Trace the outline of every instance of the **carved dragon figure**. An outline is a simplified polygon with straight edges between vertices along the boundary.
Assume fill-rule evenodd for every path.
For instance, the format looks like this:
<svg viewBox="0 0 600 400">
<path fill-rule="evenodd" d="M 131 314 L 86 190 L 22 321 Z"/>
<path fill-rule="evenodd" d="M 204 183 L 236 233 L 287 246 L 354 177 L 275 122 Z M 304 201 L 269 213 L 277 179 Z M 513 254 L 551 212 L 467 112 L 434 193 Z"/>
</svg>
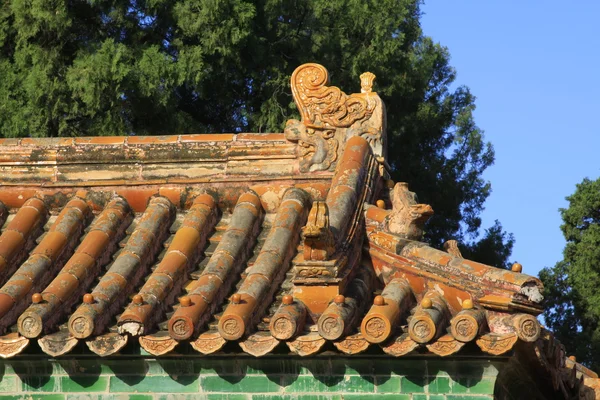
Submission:
<svg viewBox="0 0 600 400">
<path fill-rule="evenodd" d="M 316 130 L 308 127 L 298 120 L 288 120 L 284 132 L 288 140 L 294 141 L 298 141 L 300 146 L 301 167 L 303 171 L 328 170 L 337 158 L 337 154 L 338 142 L 333 138 L 334 134 L 334 130 Z"/>
<path fill-rule="evenodd" d="M 294 99 L 301 115 L 302 120 L 289 120 L 284 131 L 287 139 L 299 142 L 300 167 L 302 171 L 332 170 L 342 148 L 348 137 L 359 135 L 364 136 L 371 144 L 377 156 L 383 154 L 383 138 L 385 126 L 385 114 L 383 104 L 377 94 L 372 92 L 372 85 L 376 75 L 368 72 L 361 75 L 361 93 L 348 95 L 335 86 L 329 86 L 328 72 L 323 66 L 311 63 L 302 65 L 293 72 L 291 79 L 291 86 Z"/>
<path fill-rule="evenodd" d="M 431 206 L 426 204 L 419 204 L 416 193 L 409 191 L 407 183 L 402 182 L 396 184 L 393 190 L 392 197 L 393 211 L 387 216 L 384 224 L 389 232 L 399 235 L 412 240 L 419 240 L 422 238 L 423 228 L 426 222 L 433 214 L 433 210 Z"/>
</svg>

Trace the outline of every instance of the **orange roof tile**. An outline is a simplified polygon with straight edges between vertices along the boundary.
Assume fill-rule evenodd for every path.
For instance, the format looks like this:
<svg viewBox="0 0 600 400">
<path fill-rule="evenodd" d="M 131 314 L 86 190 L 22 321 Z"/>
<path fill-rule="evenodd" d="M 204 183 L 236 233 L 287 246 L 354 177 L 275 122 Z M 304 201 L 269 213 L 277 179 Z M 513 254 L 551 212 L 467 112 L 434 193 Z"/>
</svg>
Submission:
<svg viewBox="0 0 600 400">
<path fill-rule="evenodd" d="M 207 355 L 218 351 L 228 342 L 236 342 L 246 352 L 259 357 L 285 344 L 294 353 L 304 356 L 318 352 L 331 342 L 342 353 L 353 354 L 375 347 L 395 357 L 420 349 L 443 356 L 458 352 L 471 341 L 491 356 L 508 352 L 519 342 L 532 346 L 549 346 L 548 353 L 560 345 L 544 339 L 548 334 L 534 317 L 541 312 L 541 281 L 519 272 L 502 270 L 463 259 L 454 241 L 443 252 L 420 241 L 423 226 L 433 211 L 428 205 L 418 204 L 405 183 L 390 184 L 385 157 L 385 118 L 383 103 L 370 87 L 373 77 L 365 75 L 363 93 L 348 96 L 335 87 L 326 87 L 327 73 L 320 65 L 308 64 L 300 67 L 291 78 L 294 97 L 303 117 L 301 121 L 289 121 L 284 134 L 188 135 L 153 137 L 0 140 L 0 357 L 13 357 L 34 340 L 52 357 L 67 353 L 81 340 L 100 357 L 116 353 L 133 338 L 150 354 L 161 355 L 175 350 L 180 341 Z M 324 89 L 340 94 L 326 98 L 318 94 Z"/>
<path fill-rule="evenodd" d="M 36 340 L 52 355 L 64 354 L 78 341 L 86 341 L 91 350 L 102 355 L 113 354 L 127 342 L 127 337 L 136 337 L 148 352 L 160 355 L 175 348 L 179 341 L 189 341 L 207 353 L 216 351 L 228 341 L 236 341 L 249 353 L 258 355 L 284 341 L 298 354 L 312 354 L 330 340 L 343 352 L 352 353 L 379 344 L 385 350 L 400 342 L 404 353 L 425 344 L 438 353 L 490 334 L 502 337 L 514 335 L 524 341 L 535 341 L 541 332 L 538 322 L 528 313 L 541 311 L 535 300 L 528 299 L 522 287 L 540 286 L 535 278 L 466 261 L 457 256 L 431 248 L 416 240 L 414 228 L 404 235 L 390 231 L 385 222 L 397 211 L 368 206 L 381 197 L 386 183 L 368 142 L 358 136 L 348 139 L 334 173 L 313 172 L 313 184 L 287 180 L 249 183 L 179 185 L 149 184 L 138 190 L 122 185 L 92 187 L 85 191 L 46 189 L 41 182 L 35 196 L 9 209 L 0 238 L 2 260 L 11 267 L 0 288 L 0 325 L 5 335 L 0 341 L 0 354 L 6 341 L 15 341 L 14 331 L 28 340 Z M 16 187 L 4 187 L 5 199 L 17 195 Z M 492 353 L 498 351 L 484 341 L 481 348 Z M 19 250 L 24 253 L 16 263 L 12 261 Z M 369 242 L 369 253 L 359 250 Z M 446 345 L 434 347 L 439 339 Z"/>
</svg>

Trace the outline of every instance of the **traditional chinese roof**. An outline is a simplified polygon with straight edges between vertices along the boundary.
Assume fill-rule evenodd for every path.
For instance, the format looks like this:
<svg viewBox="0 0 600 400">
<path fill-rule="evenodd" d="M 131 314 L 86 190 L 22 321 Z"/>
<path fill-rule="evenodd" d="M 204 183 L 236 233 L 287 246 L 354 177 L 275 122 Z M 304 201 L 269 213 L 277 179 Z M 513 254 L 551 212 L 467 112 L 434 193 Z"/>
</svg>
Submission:
<svg viewBox="0 0 600 400">
<path fill-rule="evenodd" d="M 430 206 L 419 203 L 407 184 L 390 182 L 385 156 L 385 106 L 372 88 L 374 74 L 361 75 L 361 93 L 349 95 L 328 84 L 327 70 L 316 64 L 305 64 L 295 71 L 290 82 L 302 119 L 289 121 L 283 134 L 187 135 L 152 137 L 109 137 L 0 140 L 0 347 L 0 357 L 14 357 L 35 341 L 49 356 L 64 356 L 80 342 L 102 357 L 117 353 L 131 340 L 155 356 L 173 353 L 183 341 L 204 355 L 218 352 L 229 342 L 238 344 L 242 351 L 258 356 L 283 348 L 304 357 L 332 347 L 349 355 L 377 347 L 394 358 L 419 350 L 447 357 L 470 344 L 491 355 L 505 354 L 519 343 L 543 355 L 550 371 L 559 375 L 568 370 L 563 350 L 540 325 L 535 316 L 542 312 L 542 282 L 522 273 L 518 265 L 511 272 L 464 259 L 453 240 L 441 251 L 421 241 L 424 224 L 434 211 Z M 555 385 L 569 385 L 560 376 Z"/>
</svg>

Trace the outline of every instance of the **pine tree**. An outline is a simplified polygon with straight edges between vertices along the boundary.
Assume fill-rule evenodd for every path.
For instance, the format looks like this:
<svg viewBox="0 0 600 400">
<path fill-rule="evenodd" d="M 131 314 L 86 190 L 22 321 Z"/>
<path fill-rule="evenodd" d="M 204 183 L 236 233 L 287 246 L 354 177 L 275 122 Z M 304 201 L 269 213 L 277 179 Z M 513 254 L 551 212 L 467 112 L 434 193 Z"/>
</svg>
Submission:
<svg viewBox="0 0 600 400">
<path fill-rule="evenodd" d="M 545 287 L 546 309 L 544 316 L 546 324 L 565 346 L 569 355 L 575 355 L 578 361 L 584 363 L 595 370 L 600 369 L 600 293 L 598 289 L 600 285 L 600 179 L 594 181 L 585 178 L 577 187 L 575 193 L 567 198 L 570 207 L 561 210 L 563 222 L 561 229 L 567 242 L 563 254 L 563 259 L 552 268 L 545 268 L 539 273 Z"/>
</svg>

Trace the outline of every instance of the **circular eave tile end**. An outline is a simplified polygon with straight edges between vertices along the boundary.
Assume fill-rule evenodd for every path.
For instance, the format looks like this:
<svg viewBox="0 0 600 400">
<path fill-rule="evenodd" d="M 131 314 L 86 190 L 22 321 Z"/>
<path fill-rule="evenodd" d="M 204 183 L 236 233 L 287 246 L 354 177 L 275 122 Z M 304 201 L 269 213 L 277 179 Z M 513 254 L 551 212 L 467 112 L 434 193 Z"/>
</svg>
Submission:
<svg viewBox="0 0 600 400">
<path fill-rule="evenodd" d="M 245 331 L 245 325 L 243 320 L 240 316 L 236 315 L 228 315 L 223 317 L 219 320 L 218 329 L 219 333 L 224 339 L 232 341 L 240 339 L 243 335 Z"/>
</svg>

